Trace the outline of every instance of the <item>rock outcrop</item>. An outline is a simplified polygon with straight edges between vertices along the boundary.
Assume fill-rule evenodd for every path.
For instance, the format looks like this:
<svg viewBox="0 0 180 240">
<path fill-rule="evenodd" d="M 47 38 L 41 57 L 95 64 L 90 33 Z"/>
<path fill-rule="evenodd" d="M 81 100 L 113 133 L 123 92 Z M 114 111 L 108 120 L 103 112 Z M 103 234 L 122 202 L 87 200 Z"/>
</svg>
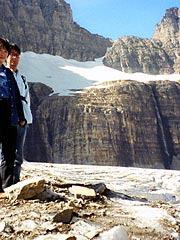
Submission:
<svg viewBox="0 0 180 240">
<path fill-rule="evenodd" d="M 124 166 L 159 167 L 172 168 L 172 162 L 175 156 L 177 161 L 180 153 L 180 140 L 179 136 L 180 122 L 180 111 L 179 107 L 180 91 L 180 82 L 166 81 L 160 81 L 143 83 L 129 80 L 109 82 L 98 88 L 92 88 L 74 96 L 59 96 L 55 95 L 39 97 L 36 101 L 33 100 L 38 98 L 39 94 L 37 91 L 35 96 L 35 89 L 42 89 L 33 84 L 30 87 L 32 93 L 32 104 L 34 119 L 34 123 L 29 130 L 26 146 L 26 159 L 31 161 L 61 163 Z"/>
<path fill-rule="evenodd" d="M 110 67 L 112 67 L 121 71 L 129 73 L 140 72 L 151 74 L 163 74 L 180 73 L 180 50 L 179 46 L 180 40 L 180 8 L 171 8 L 167 9 L 166 13 L 161 22 L 155 26 L 155 32 L 152 39 L 146 39 L 140 38 L 133 36 L 122 37 L 115 41 L 111 49 L 106 52 L 104 59 L 104 64 Z"/>
<path fill-rule="evenodd" d="M 16 43 L 21 47 L 22 51 L 32 51 L 38 53 L 48 53 L 54 55 L 59 55 L 68 59 L 74 59 L 82 61 L 93 60 L 96 58 L 101 57 L 105 54 L 107 47 L 111 46 L 112 44 L 110 40 L 96 34 L 91 34 L 90 32 L 83 28 L 73 21 L 70 5 L 63 0 L 32 0 L 28 1 L 24 0 L 0 0 L 0 11 L 2 13 L 0 20 L 0 29 L 1 35 Z"/>
<path fill-rule="evenodd" d="M 180 72 L 180 8 L 169 8 L 171 9 L 167 9 L 165 16 L 163 18 L 160 23 L 155 26 L 155 32 L 153 36 L 153 39 L 158 40 L 160 40 L 162 44 L 162 48 L 164 49 L 173 65 L 174 72 L 179 74 Z"/>
<path fill-rule="evenodd" d="M 123 37 L 114 42 L 112 47 L 106 54 L 103 60 L 103 62 L 105 65 L 127 73 L 141 72 L 149 74 L 170 74 L 174 72 L 173 67 L 173 62 L 169 58 L 168 54 L 166 52 L 162 47 L 162 43 L 160 41 L 140 38 L 133 36 L 126 36 L 128 37 Z"/>
</svg>

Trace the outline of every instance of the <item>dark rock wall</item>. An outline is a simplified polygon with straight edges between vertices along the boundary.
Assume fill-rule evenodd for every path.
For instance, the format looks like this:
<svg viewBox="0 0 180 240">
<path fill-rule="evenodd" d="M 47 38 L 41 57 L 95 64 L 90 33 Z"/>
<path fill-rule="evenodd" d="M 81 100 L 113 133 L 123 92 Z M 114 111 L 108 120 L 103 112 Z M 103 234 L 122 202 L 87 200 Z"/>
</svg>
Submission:
<svg viewBox="0 0 180 240">
<path fill-rule="evenodd" d="M 142 83 L 134 81 L 115 81 L 117 82 L 106 83 L 103 88 L 99 88 L 90 89 L 79 95 L 75 96 L 44 96 L 33 106 L 34 110 L 34 124 L 30 127 L 26 144 L 26 158 L 31 161 L 79 164 L 108 165 L 123 166 L 142 166 L 151 167 L 161 163 L 166 168 L 170 168 L 172 157 L 179 154 L 180 148 L 180 139 L 179 135 L 180 125 L 180 111 L 179 107 L 180 101 L 180 86 L 179 82 L 162 81 L 156 82 Z M 33 93 L 36 84 L 31 86 L 31 90 Z M 34 96 L 32 93 L 32 101 Z M 38 91 L 35 95 L 38 96 Z"/>
<path fill-rule="evenodd" d="M 162 118 L 164 126 L 167 141 L 167 145 L 169 150 L 170 155 L 174 155 L 172 154 L 178 155 L 179 153 L 179 145 L 180 137 L 179 126 L 180 106 L 180 82 L 179 82 L 162 81 L 155 84 L 155 90 L 157 95 L 160 111 L 161 109 Z"/>
</svg>

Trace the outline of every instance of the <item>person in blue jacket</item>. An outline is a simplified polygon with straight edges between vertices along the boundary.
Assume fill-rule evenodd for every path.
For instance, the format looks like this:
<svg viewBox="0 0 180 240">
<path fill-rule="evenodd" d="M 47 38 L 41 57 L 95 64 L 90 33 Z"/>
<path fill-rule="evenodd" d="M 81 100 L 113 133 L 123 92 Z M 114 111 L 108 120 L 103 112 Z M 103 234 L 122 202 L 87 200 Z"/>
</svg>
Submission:
<svg viewBox="0 0 180 240">
<path fill-rule="evenodd" d="M 16 156 L 14 170 L 14 183 L 20 182 L 20 178 L 21 166 L 23 162 L 24 158 L 24 147 L 27 133 L 28 125 L 33 123 L 32 122 L 32 115 L 30 105 L 30 96 L 28 83 L 25 76 L 21 74 L 21 73 L 18 68 L 18 66 L 20 59 L 21 51 L 18 45 L 14 43 L 10 43 L 10 53 L 7 59 L 7 67 L 10 68 L 13 73 L 14 77 L 16 80 L 20 92 L 24 113 L 27 122 L 26 126 L 22 127 L 18 126 L 17 131 L 17 139 L 16 152 Z"/>
<path fill-rule="evenodd" d="M 4 188 L 11 186 L 13 183 L 14 166 L 14 162 L 16 157 L 16 149 L 17 129 L 18 124 L 23 128 L 26 124 L 26 118 L 25 120 L 21 99 L 19 90 L 15 79 L 14 78 L 12 71 L 4 66 L 4 62 L 6 61 L 8 56 L 10 53 L 10 45 L 8 40 L 0 37 L 0 141 L 2 145 L 1 155 L 0 170 L 0 198 L 6 197 L 4 192 Z"/>
</svg>

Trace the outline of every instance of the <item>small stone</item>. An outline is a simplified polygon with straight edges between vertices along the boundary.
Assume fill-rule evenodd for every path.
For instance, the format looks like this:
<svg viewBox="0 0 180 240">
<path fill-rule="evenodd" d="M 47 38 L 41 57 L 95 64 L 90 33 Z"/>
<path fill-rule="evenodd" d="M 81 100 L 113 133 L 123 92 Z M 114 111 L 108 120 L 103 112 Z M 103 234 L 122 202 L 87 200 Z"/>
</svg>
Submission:
<svg viewBox="0 0 180 240">
<path fill-rule="evenodd" d="M 73 212 L 73 208 L 67 208 L 65 209 L 64 209 L 60 212 L 56 214 L 53 218 L 53 222 L 58 222 L 69 223 L 71 221 Z"/>
<path fill-rule="evenodd" d="M 96 191 L 93 189 L 87 187 L 77 186 L 73 186 L 69 188 L 70 193 L 74 194 L 76 197 L 89 198 L 95 198 L 96 196 Z"/>
<path fill-rule="evenodd" d="M 1 222 L 0 223 L 0 232 L 13 233 L 14 232 L 13 227 L 4 221 L 3 221 Z"/>
<path fill-rule="evenodd" d="M 21 199 L 28 199 L 32 198 L 36 196 L 42 192 L 44 191 L 45 187 L 45 181 L 44 179 L 39 177 L 34 177 L 36 178 L 29 179 L 19 182 L 18 183 L 4 189 L 5 193 L 7 194 L 8 198 L 12 200 Z"/>
<path fill-rule="evenodd" d="M 93 188 L 96 192 L 98 194 L 102 194 L 106 189 L 106 185 L 103 183 L 99 183 L 97 184 L 92 186 L 91 188 Z"/>
</svg>

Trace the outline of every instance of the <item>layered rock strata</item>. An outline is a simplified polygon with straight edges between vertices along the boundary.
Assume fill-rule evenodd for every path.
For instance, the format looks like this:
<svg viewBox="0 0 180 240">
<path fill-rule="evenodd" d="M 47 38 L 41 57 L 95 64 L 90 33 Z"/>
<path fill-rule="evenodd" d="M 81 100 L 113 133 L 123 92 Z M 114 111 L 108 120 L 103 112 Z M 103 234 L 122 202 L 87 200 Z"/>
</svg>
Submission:
<svg viewBox="0 0 180 240">
<path fill-rule="evenodd" d="M 171 168 L 173 157 L 177 158 L 180 153 L 180 140 L 179 136 L 180 122 L 180 105 L 179 101 L 180 97 L 180 82 L 160 81 L 144 83 L 130 80 L 125 80 L 121 81 L 108 82 L 103 85 L 96 88 L 92 88 L 74 96 L 43 96 L 34 102 L 33 99 L 37 99 L 39 93 L 35 91 L 36 84 L 31 84 L 32 100 L 32 105 L 34 117 L 34 123 L 30 129 L 26 145 L 26 159 L 32 161 L 61 163 L 103 165 L 126 166 L 159 167 Z"/>
</svg>

